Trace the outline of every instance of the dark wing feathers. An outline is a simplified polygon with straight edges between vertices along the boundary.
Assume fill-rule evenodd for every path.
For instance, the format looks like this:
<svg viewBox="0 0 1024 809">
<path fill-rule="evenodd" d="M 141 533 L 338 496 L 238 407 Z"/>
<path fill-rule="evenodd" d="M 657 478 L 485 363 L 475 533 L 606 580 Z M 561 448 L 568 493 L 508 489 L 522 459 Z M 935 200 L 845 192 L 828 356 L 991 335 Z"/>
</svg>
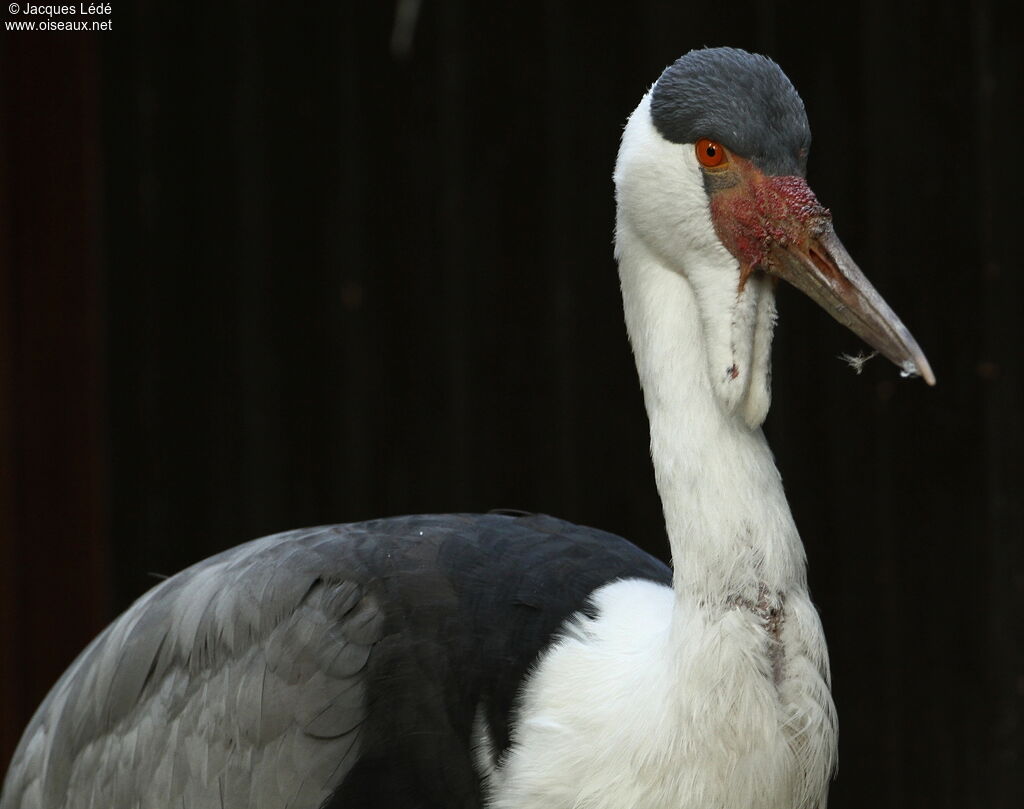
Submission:
<svg viewBox="0 0 1024 809">
<path fill-rule="evenodd" d="M 586 606 L 588 594 L 612 579 L 638 577 L 669 584 L 669 569 L 618 537 L 542 515 L 419 515 L 291 532 L 248 543 L 201 562 L 155 587 L 99 636 L 75 661 L 44 701 L 26 731 L 7 773 L 0 809 L 161 806 L 285 808 L 400 806 L 407 807 L 480 806 L 481 790 L 469 743 L 479 711 L 497 752 L 508 747 L 516 696 L 531 667 L 566 618 Z"/>
</svg>

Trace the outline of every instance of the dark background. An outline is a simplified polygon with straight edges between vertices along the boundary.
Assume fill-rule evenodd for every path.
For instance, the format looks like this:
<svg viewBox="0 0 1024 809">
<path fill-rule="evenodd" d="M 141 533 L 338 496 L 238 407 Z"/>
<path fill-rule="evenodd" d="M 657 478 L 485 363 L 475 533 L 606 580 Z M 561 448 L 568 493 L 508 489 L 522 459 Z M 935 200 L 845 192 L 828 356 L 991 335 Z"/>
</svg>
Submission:
<svg viewBox="0 0 1024 809">
<path fill-rule="evenodd" d="M 291 527 L 409 512 L 524 507 L 617 531 L 663 557 L 667 549 L 647 451 L 646 420 L 623 328 L 611 244 L 613 209 L 611 175 L 621 124 L 663 67 L 692 46 L 730 44 L 771 54 L 803 94 L 815 135 L 808 176 L 847 246 L 925 348 L 940 382 L 933 390 L 875 359 L 858 377 L 835 357 L 861 346 L 798 293 L 782 289 L 775 357 L 775 402 L 767 426 L 809 554 L 811 584 L 829 640 L 841 729 L 841 765 L 832 807 L 1018 807 L 1024 784 L 1022 611 L 1022 329 L 1020 120 L 1021 34 L 997 2 L 911 4 L 635 3 L 337 2 L 316 7 L 258 2 L 189 6 L 147 1 L 114 4 L 111 33 L 0 33 L 0 762 L 6 761 L 32 710 L 79 648 L 156 579 L 241 540 Z M 419 8 L 412 27 L 396 26 L 396 15 Z"/>
</svg>

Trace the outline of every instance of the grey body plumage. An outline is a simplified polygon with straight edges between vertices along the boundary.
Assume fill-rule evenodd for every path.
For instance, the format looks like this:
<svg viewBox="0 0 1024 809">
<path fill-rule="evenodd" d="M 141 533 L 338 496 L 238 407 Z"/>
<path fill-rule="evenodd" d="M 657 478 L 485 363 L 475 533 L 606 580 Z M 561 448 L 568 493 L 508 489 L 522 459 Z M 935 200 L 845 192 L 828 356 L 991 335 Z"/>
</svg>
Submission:
<svg viewBox="0 0 1024 809">
<path fill-rule="evenodd" d="M 313 809 L 320 806 L 480 805 L 482 784 L 472 760 L 472 727 L 480 711 L 498 755 L 508 745 L 515 697 L 528 670 L 566 618 L 585 606 L 587 594 L 612 578 L 631 576 L 668 582 L 668 569 L 619 537 L 539 515 L 492 515 L 426 515 L 290 532 L 256 540 L 203 561 L 154 587 L 112 624 L 71 665 L 32 718 L 7 772 L 0 809 L 79 807 L 114 809 L 166 806 Z"/>
<path fill-rule="evenodd" d="M 327 531 L 286 534 L 253 542 L 200 563 L 151 590 L 81 654 L 40 707 L 15 755 L 4 792 L 2 807 L 61 806 L 126 807 L 137 806 L 318 806 L 358 752 L 358 726 L 366 709 L 360 673 L 381 630 L 380 612 L 353 582 L 340 581 L 329 587 L 322 575 L 333 572 L 318 542 Z"/>
</svg>

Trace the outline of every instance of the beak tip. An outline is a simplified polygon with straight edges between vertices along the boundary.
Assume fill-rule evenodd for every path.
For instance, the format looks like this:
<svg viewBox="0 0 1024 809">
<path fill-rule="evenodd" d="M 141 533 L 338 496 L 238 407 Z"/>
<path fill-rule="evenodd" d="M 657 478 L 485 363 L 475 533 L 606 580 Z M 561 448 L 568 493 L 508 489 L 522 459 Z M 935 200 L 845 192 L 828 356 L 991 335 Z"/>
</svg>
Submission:
<svg viewBox="0 0 1024 809">
<path fill-rule="evenodd" d="M 923 355 L 919 355 L 913 359 L 907 360 L 902 364 L 900 373 L 902 377 L 919 376 L 929 387 L 934 387 L 937 381 L 928 362 Z"/>
</svg>

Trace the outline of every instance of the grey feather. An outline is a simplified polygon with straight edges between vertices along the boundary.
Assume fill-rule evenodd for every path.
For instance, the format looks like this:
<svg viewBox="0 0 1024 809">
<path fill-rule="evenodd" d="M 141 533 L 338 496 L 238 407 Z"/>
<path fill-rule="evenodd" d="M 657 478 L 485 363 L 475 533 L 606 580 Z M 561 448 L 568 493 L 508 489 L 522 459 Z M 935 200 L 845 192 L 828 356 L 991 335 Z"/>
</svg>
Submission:
<svg viewBox="0 0 1024 809">
<path fill-rule="evenodd" d="M 668 583 L 670 571 L 620 538 L 539 515 L 519 518 L 495 515 L 420 515 L 279 534 L 244 545 L 197 564 L 152 589 L 82 652 L 48 696 L 26 730 L 6 775 L 0 809 L 154 809 L 176 807 L 308 809 L 378 805 L 479 806 L 482 786 L 471 755 L 474 712 L 487 705 L 487 728 L 499 754 L 511 745 L 516 694 L 534 662 L 561 626 L 598 586 L 626 575 Z"/>
<path fill-rule="evenodd" d="M 79 656 L 36 713 L 12 761 L 0 803 L 0 809 L 131 809 L 135 807 L 186 806 L 192 809 L 226 809 L 246 807 L 313 809 L 326 799 L 358 758 L 360 726 L 366 715 L 364 676 L 372 648 L 384 630 L 378 605 L 347 574 L 352 566 L 345 543 L 319 541 L 324 528 L 263 538 L 207 560 L 160 584 L 137 602 Z"/>
<path fill-rule="evenodd" d="M 705 48 L 691 51 L 666 68 L 652 89 L 651 104 L 652 119 L 659 132 L 670 142 L 691 144 L 704 137 L 719 141 L 770 174 L 804 176 L 811 135 L 802 100 L 782 70 L 767 57 L 732 48 Z"/>
</svg>

